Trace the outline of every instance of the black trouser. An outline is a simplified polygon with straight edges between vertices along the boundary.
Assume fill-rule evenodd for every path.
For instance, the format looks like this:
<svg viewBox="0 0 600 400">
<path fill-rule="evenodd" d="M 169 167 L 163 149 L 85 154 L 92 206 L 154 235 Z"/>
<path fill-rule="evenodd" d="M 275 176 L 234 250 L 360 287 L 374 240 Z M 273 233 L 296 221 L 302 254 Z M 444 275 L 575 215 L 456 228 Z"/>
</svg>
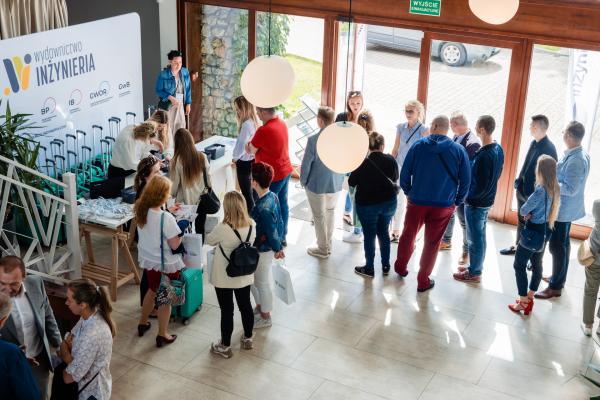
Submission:
<svg viewBox="0 0 600 400">
<path fill-rule="evenodd" d="M 549 283 L 549 288 L 556 290 L 560 290 L 563 288 L 566 281 L 569 264 L 570 250 L 570 234 L 571 222 L 557 222 L 554 223 L 554 229 L 550 238 L 549 246 L 549 250 L 552 255 L 553 260 L 552 264 L 553 268 L 552 276 Z"/>
<path fill-rule="evenodd" d="M 111 164 L 110 163 L 108 169 L 107 174 L 107 178 L 126 177 L 136 172 L 136 170 L 126 170 L 119 167 L 117 167 Z"/>
<path fill-rule="evenodd" d="M 221 341 L 224 346 L 230 346 L 231 342 L 231 337 L 234 326 L 234 311 L 233 294 L 235 293 L 236 299 L 241 316 L 244 331 L 244 335 L 248 338 L 252 337 L 252 333 L 254 325 L 254 316 L 250 298 L 250 286 L 235 289 L 219 288 L 215 287 L 216 294 L 221 311 Z"/>
<path fill-rule="evenodd" d="M 198 213 L 194 223 L 195 228 L 195 232 L 198 234 L 202 234 L 202 242 L 204 245 L 205 239 L 205 226 L 207 215 L 203 213 Z"/>
<path fill-rule="evenodd" d="M 517 211 L 518 221 L 517 228 L 516 241 L 516 245 L 518 245 L 520 239 L 521 233 L 523 231 L 526 222 L 521 214 L 520 215 L 520 210 L 525 201 L 521 201 L 519 198 L 519 194 L 517 192 Z"/>
<path fill-rule="evenodd" d="M 236 162 L 236 171 L 238 183 L 241 191 L 246 201 L 249 214 L 254 206 L 254 199 L 253 190 L 251 186 L 251 167 L 254 162 L 253 160 L 248 161 L 238 160 Z"/>
</svg>

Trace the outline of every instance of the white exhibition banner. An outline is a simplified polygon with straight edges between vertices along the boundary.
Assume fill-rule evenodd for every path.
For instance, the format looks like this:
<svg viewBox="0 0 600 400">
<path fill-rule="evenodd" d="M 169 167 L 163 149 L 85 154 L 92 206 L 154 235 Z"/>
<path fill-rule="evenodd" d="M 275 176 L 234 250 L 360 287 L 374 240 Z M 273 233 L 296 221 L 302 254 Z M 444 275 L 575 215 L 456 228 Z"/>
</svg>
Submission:
<svg viewBox="0 0 600 400">
<path fill-rule="evenodd" d="M 116 136 L 116 119 L 109 125 L 109 118 L 116 117 L 121 120 L 121 127 L 132 122 L 135 114 L 138 121 L 143 118 L 142 75 L 140 21 L 137 12 L 119 16 L 4 40 L 0 40 L 0 100 L 0 115 L 4 114 L 6 103 L 10 104 L 11 112 L 32 114 L 30 118 L 32 123 L 40 128 L 30 130 L 31 138 L 47 148 L 40 152 L 40 157 L 52 158 L 59 152 L 68 160 L 67 151 L 73 151 L 81 158 L 81 146 L 93 148 L 96 155 L 100 153 L 100 140 L 111 134 Z M 56 143 L 64 142 L 63 147 L 49 144 L 57 139 Z M 40 165 L 46 162 L 41 158 Z"/>
<path fill-rule="evenodd" d="M 585 135 L 583 143 L 584 149 L 589 150 L 597 112 L 600 93 L 600 52 L 575 49 L 571 49 L 569 53 L 569 71 L 568 69 L 566 116 L 567 121 L 577 121 L 582 123 L 585 127 Z"/>
</svg>

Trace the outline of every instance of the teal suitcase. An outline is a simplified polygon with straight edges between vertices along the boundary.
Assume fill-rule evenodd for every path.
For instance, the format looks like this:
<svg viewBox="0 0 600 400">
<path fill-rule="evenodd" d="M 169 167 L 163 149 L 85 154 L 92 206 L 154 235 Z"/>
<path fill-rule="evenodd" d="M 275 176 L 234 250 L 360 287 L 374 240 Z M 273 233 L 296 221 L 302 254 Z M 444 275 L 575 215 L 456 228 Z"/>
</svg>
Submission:
<svg viewBox="0 0 600 400">
<path fill-rule="evenodd" d="M 181 318 L 182 323 L 186 325 L 189 323 L 189 319 L 201 306 L 203 302 L 203 275 L 202 277 L 203 270 L 198 269 L 185 268 L 181 270 L 181 278 L 185 283 L 185 288 L 186 292 L 185 301 L 183 305 L 172 307 L 172 311 L 171 316 Z"/>
</svg>

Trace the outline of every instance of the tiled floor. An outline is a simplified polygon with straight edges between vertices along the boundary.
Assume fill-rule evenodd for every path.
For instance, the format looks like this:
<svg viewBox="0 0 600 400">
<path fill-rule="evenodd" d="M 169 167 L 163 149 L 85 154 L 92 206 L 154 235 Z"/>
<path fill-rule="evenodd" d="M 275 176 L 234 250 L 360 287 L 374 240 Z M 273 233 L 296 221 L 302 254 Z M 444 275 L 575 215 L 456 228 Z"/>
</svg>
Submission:
<svg viewBox="0 0 600 400">
<path fill-rule="evenodd" d="M 273 327 L 255 332 L 255 348 L 250 351 L 240 350 L 238 342 L 241 322 L 237 313 L 233 342 L 234 358 L 227 360 L 209 354 L 209 345 L 219 336 L 219 311 L 213 288 L 205 281 L 205 304 L 188 326 L 172 322 L 171 329 L 180 336 L 175 344 L 159 349 L 154 346 L 155 327 L 142 339 L 135 334 L 140 301 L 137 286 L 129 285 L 120 289 L 114 313 L 119 329 L 113 348 L 113 399 L 312 399 L 421 399 L 569 399 L 585 399 L 599 391 L 581 377 L 591 359 L 600 360 L 594 353 L 593 341 L 583 336 L 579 328 L 584 278 L 583 268 L 576 263 L 574 248 L 567 286 L 562 297 L 551 301 L 537 301 L 532 316 L 520 317 L 506 309 L 516 293 L 511 257 L 499 256 L 497 250 L 514 241 L 514 228 L 490 222 L 488 232 L 488 250 L 483 282 L 477 286 L 454 282 L 451 275 L 460 250 L 440 253 L 434 275 L 437 285 L 430 293 L 417 294 L 414 272 L 404 281 L 393 275 L 383 278 L 380 273 L 371 281 L 353 274 L 353 267 L 362 261 L 362 247 L 341 242 L 342 231 L 337 229 L 334 252 L 330 260 L 317 260 L 305 254 L 305 246 L 311 244 L 314 233 L 309 222 L 291 219 L 286 263 L 292 274 L 298 301 L 289 307 L 277 300 L 273 314 Z M 412 257 L 411 272 L 417 268 L 417 259 Z M 547 255 L 545 264 L 549 269 L 551 257 Z M 455 240 L 459 241 L 461 233 L 457 228 Z"/>
</svg>

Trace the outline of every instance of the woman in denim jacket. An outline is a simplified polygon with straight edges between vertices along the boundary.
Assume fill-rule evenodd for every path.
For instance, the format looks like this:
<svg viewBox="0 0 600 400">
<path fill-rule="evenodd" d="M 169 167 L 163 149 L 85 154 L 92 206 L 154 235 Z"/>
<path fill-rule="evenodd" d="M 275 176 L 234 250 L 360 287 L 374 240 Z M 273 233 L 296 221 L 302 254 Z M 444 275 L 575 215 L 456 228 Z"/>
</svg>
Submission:
<svg viewBox="0 0 600 400">
<path fill-rule="evenodd" d="M 191 84 L 189 71 L 184 67 L 182 67 L 182 53 L 176 50 L 172 50 L 168 53 L 169 65 L 160 72 L 156 82 L 155 91 L 159 99 L 158 108 L 168 111 L 168 119 L 170 127 L 170 131 L 174 133 L 180 128 L 186 128 L 185 114 L 189 116 L 191 104 Z"/>
<path fill-rule="evenodd" d="M 272 166 L 262 162 L 257 162 L 251 167 L 252 179 L 252 187 L 259 195 L 252 211 L 252 217 L 256 223 L 256 236 L 255 245 L 260 253 L 259 262 L 254 277 L 254 283 L 251 288 L 252 293 L 257 305 L 255 311 L 256 317 L 254 323 L 254 329 L 269 327 L 272 323 L 270 315 L 273 305 L 273 296 L 271 288 L 271 267 L 273 258 L 280 259 L 284 257 L 282 242 L 284 228 L 279 209 L 279 202 L 277 196 L 268 190 L 274 175 Z"/>
<path fill-rule="evenodd" d="M 560 189 L 556 172 L 557 163 L 551 156 L 543 155 L 537 159 L 536 174 L 536 188 L 519 210 L 521 216 L 525 219 L 526 223 L 516 250 L 514 266 L 519 298 L 515 303 L 508 306 L 511 311 L 519 313 L 523 311 L 526 316 L 532 311 L 534 295 L 538 288 L 542 278 L 542 261 L 543 251 L 557 217 L 560 203 Z M 524 239 L 530 236 L 531 231 L 540 233 L 544 235 L 541 249 L 529 248 L 530 244 Z M 532 268 L 532 276 L 527 290 L 528 279 L 526 269 L 530 260 Z"/>
</svg>

